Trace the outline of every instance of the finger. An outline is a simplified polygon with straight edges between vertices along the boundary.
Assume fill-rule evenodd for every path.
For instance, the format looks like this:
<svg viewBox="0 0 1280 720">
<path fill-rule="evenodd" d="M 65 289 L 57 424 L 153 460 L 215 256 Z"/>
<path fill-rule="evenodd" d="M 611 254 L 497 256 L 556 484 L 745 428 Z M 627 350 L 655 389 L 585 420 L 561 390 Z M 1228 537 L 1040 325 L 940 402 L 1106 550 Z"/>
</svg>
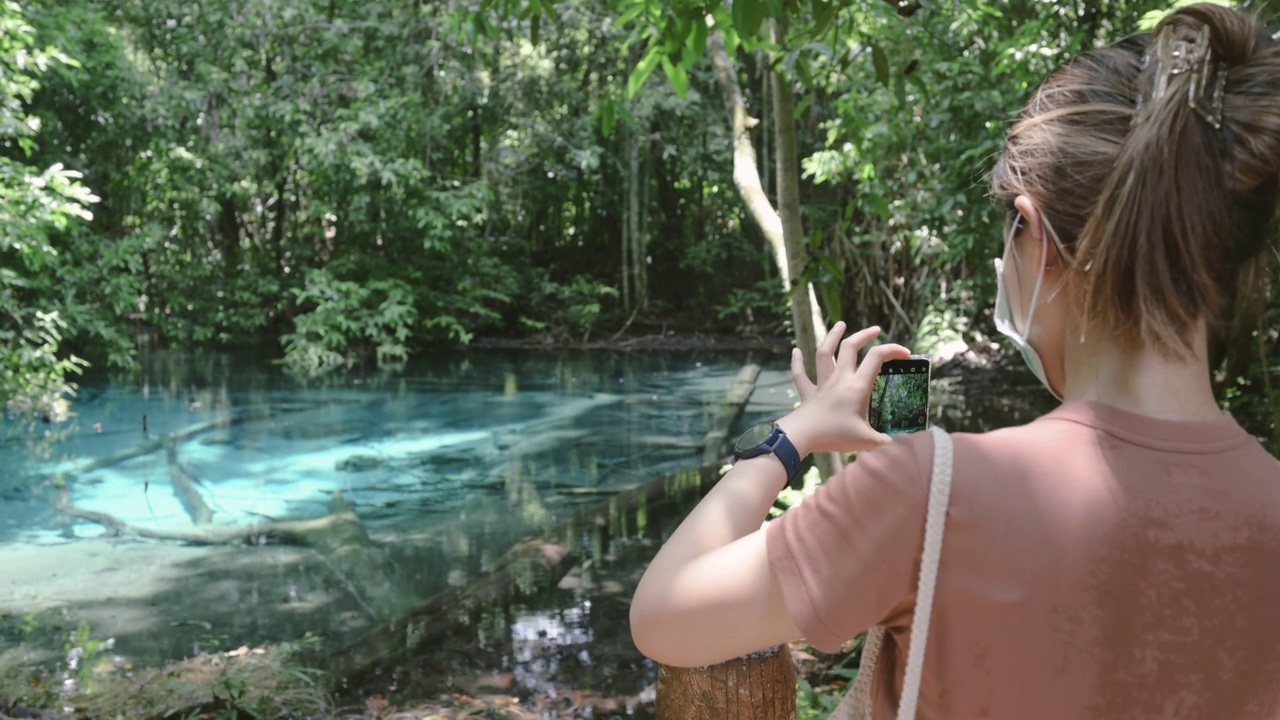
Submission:
<svg viewBox="0 0 1280 720">
<path fill-rule="evenodd" d="M 879 373 L 884 362 L 891 360 L 907 359 L 911 355 L 910 350 L 900 345 L 894 344 L 885 344 L 873 348 L 867 352 L 866 356 L 858 367 L 855 378 L 859 382 L 874 383 L 876 377 Z"/>
<path fill-rule="evenodd" d="M 791 365 L 791 376 L 794 384 L 800 396 L 802 402 L 807 400 L 813 393 L 815 389 L 815 385 L 808 375 L 807 369 L 805 368 L 803 356 L 798 347 L 792 350 Z"/>
<path fill-rule="evenodd" d="M 885 433 L 878 433 L 870 439 L 874 446 L 882 446 L 890 444 L 893 442 L 893 438 Z"/>
<path fill-rule="evenodd" d="M 852 374 L 858 366 L 857 358 L 862 348 L 868 343 L 880 335 L 882 329 L 876 325 L 858 331 L 841 343 L 839 354 L 836 358 L 837 366 Z"/>
<path fill-rule="evenodd" d="M 834 324 L 817 348 L 815 359 L 816 378 L 818 385 L 822 385 L 834 369 L 836 361 L 835 357 L 836 351 L 847 328 L 843 320 Z"/>
</svg>

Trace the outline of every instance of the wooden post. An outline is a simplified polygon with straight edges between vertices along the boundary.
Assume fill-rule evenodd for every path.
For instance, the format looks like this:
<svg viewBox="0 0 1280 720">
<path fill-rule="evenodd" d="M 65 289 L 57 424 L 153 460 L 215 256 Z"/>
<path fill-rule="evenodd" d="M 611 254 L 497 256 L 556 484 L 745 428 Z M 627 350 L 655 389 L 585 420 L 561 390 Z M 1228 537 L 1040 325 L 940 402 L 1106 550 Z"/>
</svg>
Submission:
<svg viewBox="0 0 1280 720">
<path fill-rule="evenodd" d="M 796 677 L 788 646 L 781 645 L 774 648 L 744 656 L 713 666 L 697 668 L 660 667 L 657 684 L 656 710 L 658 720 L 700 720 L 706 718 L 721 720 L 795 720 L 797 711 Z"/>
</svg>

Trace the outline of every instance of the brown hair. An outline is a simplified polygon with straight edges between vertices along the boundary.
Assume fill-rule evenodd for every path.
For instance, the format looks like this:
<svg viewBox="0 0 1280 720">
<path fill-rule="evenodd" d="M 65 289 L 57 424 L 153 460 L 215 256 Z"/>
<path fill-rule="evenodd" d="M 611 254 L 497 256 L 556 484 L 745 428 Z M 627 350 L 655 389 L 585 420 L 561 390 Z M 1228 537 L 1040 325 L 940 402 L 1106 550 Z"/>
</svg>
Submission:
<svg viewBox="0 0 1280 720">
<path fill-rule="evenodd" d="M 1048 229 L 1080 284 L 1084 328 L 1098 328 L 1126 346 L 1147 343 L 1168 354 L 1190 349 L 1190 332 L 1201 319 L 1216 333 L 1236 298 L 1243 277 L 1253 277 L 1266 259 L 1271 222 L 1275 214 L 1280 170 L 1280 50 L 1255 16 L 1216 5 L 1198 3 L 1167 16 L 1154 31 L 1173 33 L 1173 40 L 1193 43 L 1203 28 L 1208 27 L 1214 67 L 1220 61 L 1226 74 L 1220 130 L 1189 105 L 1188 94 L 1194 71 L 1170 75 L 1168 89 L 1142 121 L 1132 124 L 1140 96 L 1150 98 L 1159 63 L 1143 61 L 1152 36 L 1135 36 L 1113 46 L 1081 55 L 1051 75 L 1034 94 L 1012 128 L 992 179 L 992 196 L 1010 206 L 1021 193 L 1034 198 Z"/>
</svg>

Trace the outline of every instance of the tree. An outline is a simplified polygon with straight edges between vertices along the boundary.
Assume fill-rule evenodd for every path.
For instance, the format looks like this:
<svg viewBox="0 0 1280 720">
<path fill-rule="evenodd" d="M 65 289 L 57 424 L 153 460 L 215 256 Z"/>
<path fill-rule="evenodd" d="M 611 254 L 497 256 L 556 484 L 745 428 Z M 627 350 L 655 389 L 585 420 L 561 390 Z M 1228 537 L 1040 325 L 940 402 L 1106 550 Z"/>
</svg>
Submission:
<svg viewBox="0 0 1280 720">
<path fill-rule="evenodd" d="M 18 2 L 7 1 L 0 5 L 0 126 L 0 249 L 5 261 L 0 268 L 0 396 L 9 412 L 55 418 L 65 414 L 76 387 L 67 377 L 78 372 L 87 364 L 80 358 L 59 351 L 66 323 L 46 300 L 31 293 L 33 277 L 49 271 L 58 255 L 47 239 L 50 229 L 65 229 L 70 223 L 93 218 L 88 206 L 99 199 L 79 182 L 81 175 L 56 163 L 42 170 L 26 162 L 36 150 L 35 137 L 40 129 L 39 118 L 29 115 L 25 108 L 39 88 L 39 77 L 54 63 L 76 65 L 75 61 L 51 47 L 37 48 L 34 32 Z"/>
</svg>

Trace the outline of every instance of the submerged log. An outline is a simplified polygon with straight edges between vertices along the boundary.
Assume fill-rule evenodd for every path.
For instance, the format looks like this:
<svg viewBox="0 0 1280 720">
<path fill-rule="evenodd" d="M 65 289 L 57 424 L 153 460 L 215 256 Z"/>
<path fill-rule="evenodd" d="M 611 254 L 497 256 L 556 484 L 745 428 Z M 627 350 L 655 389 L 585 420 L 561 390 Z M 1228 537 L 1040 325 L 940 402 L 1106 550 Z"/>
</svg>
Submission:
<svg viewBox="0 0 1280 720">
<path fill-rule="evenodd" d="M 196 478 L 183 467 L 177 455 L 177 441 L 172 437 L 167 437 L 162 440 L 166 451 L 168 474 L 175 495 L 196 526 L 210 525 L 213 513 L 196 487 Z"/>
<path fill-rule="evenodd" d="M 351 505 L 339 497 L 335 497 L 331 513 L 318 518 L 302 520 L 279 520 L 245 526 L 202 525 L 187 529 L 157 529 L 128 524 L 109 514 L 74 507 L 64 492 L 55 508 L 66 516 L 98 524 L 117 534 L 146 539 L 179 542 L 194 545 L 262 545 L 270 543 L 306 547 L 312 549 L 349 595 L 373 621 L 379 622 L 394 614 L 409 601 L 396 579 L 400 570 L 386 548 L 369 537 Z"/>
<path fill-rule="evenodd" d="M 729 433 L 741 417 L 754 389 L 761 370 L 760 366 L 753 364 L 747 364 L 740 370 L 721 404 L 719 412 L 703 441 L 703 463 L 708 464 L 717 462 L 729 451 Z"/>
<path fill-rule="evenodd" d="M 356 513 L 347 510 L 313 519 L 276 521 L 245 526 L 222 526 L 206 525 L 185 529 L 166 529 L 150 528 L 129 524 L 109 514 L 75 507 L 69 504 L 60 504 L 55 509 L 64 515 L 100 525 L 117 534 L 147 539 L 173 541 L 196 545 L 263 544 L 269 542 L 307 546 L 322 544 L 317 538 L 340 535 L 345 539 L 352 537 L 349 526 L 356 527 L 363 536 Z"/>
<path fill-rule="evenodd" d="M 663 665 L 659 670 L 656 704 L 658 720 L 698 720 L 704 718 L 716 718 L 720 720 L 790 720 L 795 718 L 797 709 L 796 676 L 789 649 L 783 645 L 758 653 L 754 653 L 712 666 L 697 668 L 677 668 Z"/>
</svg>

